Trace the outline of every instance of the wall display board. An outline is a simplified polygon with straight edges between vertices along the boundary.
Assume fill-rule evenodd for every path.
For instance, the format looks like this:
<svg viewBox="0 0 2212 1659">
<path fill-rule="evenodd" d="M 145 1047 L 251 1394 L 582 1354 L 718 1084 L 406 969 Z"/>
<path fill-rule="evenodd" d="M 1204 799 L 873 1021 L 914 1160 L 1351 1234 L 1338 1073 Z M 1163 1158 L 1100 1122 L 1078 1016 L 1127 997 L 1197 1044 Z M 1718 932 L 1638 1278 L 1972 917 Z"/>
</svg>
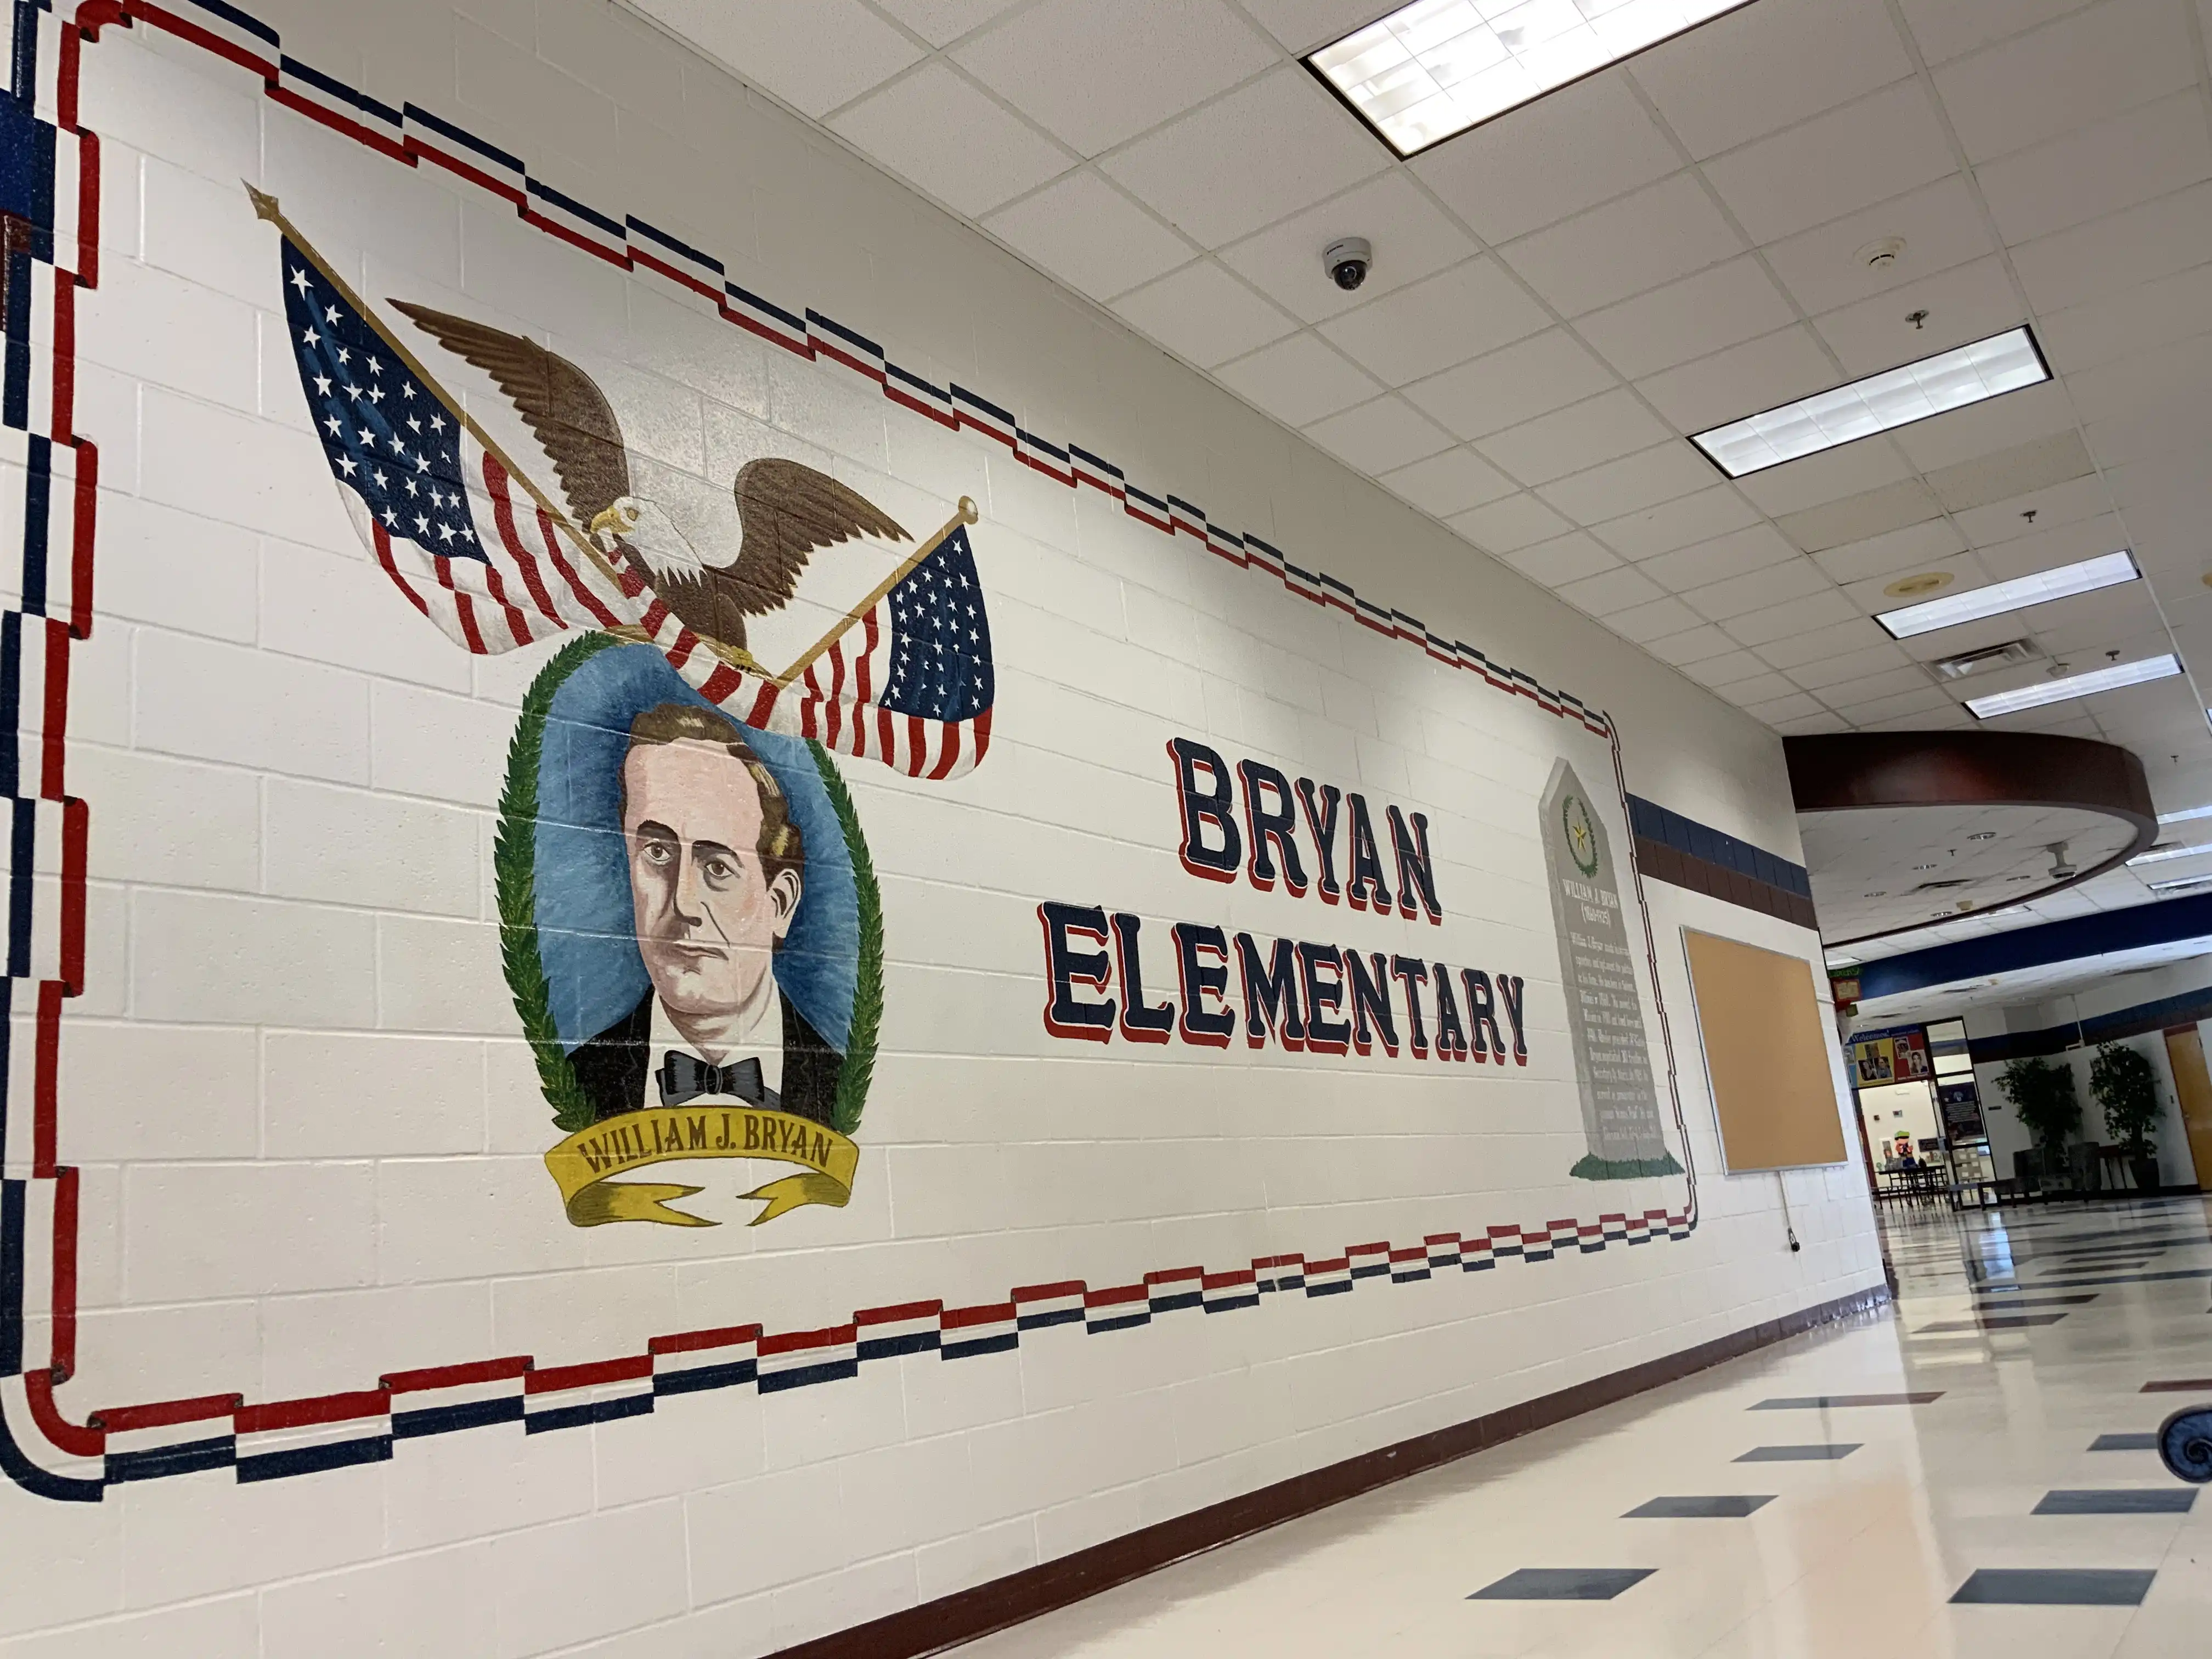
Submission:
<svg viewBox="0 0 2212 1659">
<path fill-rule="evenodd" d="M 1925 1079 L 1931 1075 L 1926 1032 L 1923 1027 L 1912 1026 L 1852 1035 L 1851 1044 L 1855 1083 L 1861 1087 Z"/>
<path fill-rule="evenodd" d="M 761 1613 L 717 1651 L 766 1652 L 1689 1346 L 1879 1285 L 1862 1194 L 1840 1188 L 1823 1249 L 1720 1276 L 1696 1186 L 1712 1131 L 1686 1121 L 1656 927 L 1726 902 L 1638 878 L 1620 727 L 1554 678 L 1617 644 L 1562 609 L 1546 660 L 1511 661 L 1401 607 L 1482 617 L 1465 594 L 1366 592 L 1319 567 L 1349 547 L 1214 459 L 1232 523 L 1115 458 L 1153 415 L 1056 360 L 1065 300 L 1006 260 L 1006 329 L 960 361 L 879 344 L 855 294 L 942 347 L 970 289 L 890 258 L 927 206 L 871 174 L 871 240 L 759 277 L 750 252 L 611 198 L 588 203 L 444 108 L 360 94 L 236 5 L 58 1 L 14 8 L 0 446 L 0 779 L 14 800 L 8 1057 L 0 1085 L 0 1633 L 112 1617 L 125 1510 L 165 1606 L 392 1559 L 438 1562 L 496 1537 L 490 1589 L 434 1605 L 496 1605 L 499 1634 L 417 1624 L 414 1593 L 350 1590 L 400 1651 L 558 1651 L 708 1604 Z M 1681 777 L 1718 778 L 1764 734 L 1625 647 L 1607 683 L 1679 697 L 1720 734 Z M 1547 1321 L 1582 1295 L 1617 1310 L 1607 1344 Z M 374 24 L 419 41 L 454 18 L 398 0 Z M 518 115 L 553 147 L 567 109 Z M 1524 1296 L 1498 1269 L 1561 1281 Z"/>
<path fill-rule="evenodd" d="M 1683 931 L 1706 1065 L 1729 1173 L 1842 1163 L 1846 1154 L 1832 1071 L 1830 1041 L 1807 960 L 1686 927 Z"/>
</svg>

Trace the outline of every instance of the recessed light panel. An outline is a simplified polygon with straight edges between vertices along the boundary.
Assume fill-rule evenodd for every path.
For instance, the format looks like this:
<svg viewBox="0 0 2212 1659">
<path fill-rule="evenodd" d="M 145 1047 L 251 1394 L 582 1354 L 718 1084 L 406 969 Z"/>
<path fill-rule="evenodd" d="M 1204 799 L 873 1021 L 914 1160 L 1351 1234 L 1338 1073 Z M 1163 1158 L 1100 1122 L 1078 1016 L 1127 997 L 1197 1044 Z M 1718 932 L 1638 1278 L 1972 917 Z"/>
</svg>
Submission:
<svg viewBox="0 0 2212 1659">
<path fill-rule="evenodd" d="M 2159 814 L 2157 821 L 2161 823 L 2175 823 L 2212 817 L 2212 804 L 2172 812 Z"/>
<path fill-rule="evenodd" d="M 2165 893 L 2193 889 L 2212 884 L 2212 874 L 2195 877 L 2174 878 L 2148 884 L 2153 892 Z"/>
<path fill-rule="evenodd" d="M 2212 842 L 2195 844 L 2156 848 L 2128 860 L 2130 867 L 2179 860 L 2212 852 Z"/>
<path fill-rule="evenodd" d="M 1903 639 L 2136 580 L 2140 574 L 2130 552 L 2123 550 L 1880 614 L 1875 618 L 1893 638 Z"/>
<path fill-rule="evenodd" d="M 2180 674 L 2181 667 L 2173 654 L 2166 653 L 2088 672 L 2046 680 L 2014 690 L 1967 700 L 1965 706 L 1978 718 L 1988 719 Z"/>
<path fill-rule="evenodd" d="M 1693 435 L 1692 440 L 1730 477 L 1738 477 L 2044 381 L 2051 377 L 2031 331 L 2025 325 Z"/>
<path fill-rule="evenodd" d="M 1310 56 L 1304 60 L 1343 100 L 1402 157 L 1411 155 L 1729 10 L 1750 0 L 1416 0 Z"/>
</svg>

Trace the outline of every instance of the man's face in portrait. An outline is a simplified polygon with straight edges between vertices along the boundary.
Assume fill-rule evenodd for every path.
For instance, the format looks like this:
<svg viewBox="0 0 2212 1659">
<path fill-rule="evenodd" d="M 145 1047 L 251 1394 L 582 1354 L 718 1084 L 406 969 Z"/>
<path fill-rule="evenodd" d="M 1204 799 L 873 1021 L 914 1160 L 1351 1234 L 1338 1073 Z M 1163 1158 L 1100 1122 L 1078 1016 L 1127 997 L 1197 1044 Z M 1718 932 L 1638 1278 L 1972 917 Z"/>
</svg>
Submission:
<svg viewBox="0 0 2212 1659">
<path fill-rule="evenodd" d="M 744 1008 L 758 993 L 771 968 L 774 945 L 786 935 L 800 898 L 801 879 L 794 868 L 768 873 L 758 852 L 764 815 L 759 787 L 744 763 L 720 744 L 687 738 L 634 748 L 624 761 L 624 825 L 638 946 L 662 1005 L 678 1014 L 705 1017 Z"/>
</svg>

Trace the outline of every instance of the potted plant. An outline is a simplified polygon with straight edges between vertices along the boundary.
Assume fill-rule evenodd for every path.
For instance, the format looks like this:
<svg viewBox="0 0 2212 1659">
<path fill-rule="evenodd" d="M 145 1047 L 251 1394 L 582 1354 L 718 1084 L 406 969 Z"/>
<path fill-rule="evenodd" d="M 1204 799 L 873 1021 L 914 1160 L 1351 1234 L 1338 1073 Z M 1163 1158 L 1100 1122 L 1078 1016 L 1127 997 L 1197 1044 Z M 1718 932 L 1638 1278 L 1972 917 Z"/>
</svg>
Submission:
<svg viewBox="0 0 2212 1659">
<path fill-rule="evenodd" d="M 2124 1151 L 2137 1188 L 2147 1192 L 2160 1185 L 2155 1147 L 2149 1133 L 2161 1111 L 2154 1066 L 2140 1051 L 2115 1042 L 2100 1046 L 2090 1070 L 2090 1086 L 2105 1115 L 2108 1135 Z"/>
<path fill-rule="evenodd" d="M 2020 1121 L 2035 1139 L 2039 1166 L 2048 1177 L 2066 1170 L 2063 1150 L 2066 1140 L 2081 1122 L 2081 1110 L 2071 1068 L 2043 1056 L 2028 1056 L 2010 1060 L 1998 1076 L 1998 1087 L 2013 1104 Z"/>
</svg>

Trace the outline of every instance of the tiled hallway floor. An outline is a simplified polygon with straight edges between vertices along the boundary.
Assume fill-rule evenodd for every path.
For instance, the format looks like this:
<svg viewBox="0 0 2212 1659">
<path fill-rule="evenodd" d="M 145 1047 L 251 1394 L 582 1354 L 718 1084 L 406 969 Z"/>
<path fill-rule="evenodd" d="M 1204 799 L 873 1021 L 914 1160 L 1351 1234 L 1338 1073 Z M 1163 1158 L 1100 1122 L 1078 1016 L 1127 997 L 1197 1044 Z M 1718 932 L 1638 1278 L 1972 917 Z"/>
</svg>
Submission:
<svg viewBox="0 0 2212 1659">
<path fill-rule="evenodd" d="M 2143 1392 L 2146 1383 L 2212 1376 L 2212 1201 L 2191 1199 L 1958 1215 L 1932 1209 L 1884 1216 L 1901 1294 L 1894 1310 L 1807 1336 L 1196 1558 L 961 1650 L 963 1659 L 1162 1659 L 1264 1653 L 1279 1659 L 1352 1656 L 1716 1659 L 2004 1655 L 2004 1659 L 2197 1659 L 2212 1654 L 2212 1498 L 2168 1477 L 2147 1441 L 2167 1412 L 2212 1392 Z M 1842 1403 L 1846 1397 L 1938 1395 L 1913 1403 Z"/>
</svg>

